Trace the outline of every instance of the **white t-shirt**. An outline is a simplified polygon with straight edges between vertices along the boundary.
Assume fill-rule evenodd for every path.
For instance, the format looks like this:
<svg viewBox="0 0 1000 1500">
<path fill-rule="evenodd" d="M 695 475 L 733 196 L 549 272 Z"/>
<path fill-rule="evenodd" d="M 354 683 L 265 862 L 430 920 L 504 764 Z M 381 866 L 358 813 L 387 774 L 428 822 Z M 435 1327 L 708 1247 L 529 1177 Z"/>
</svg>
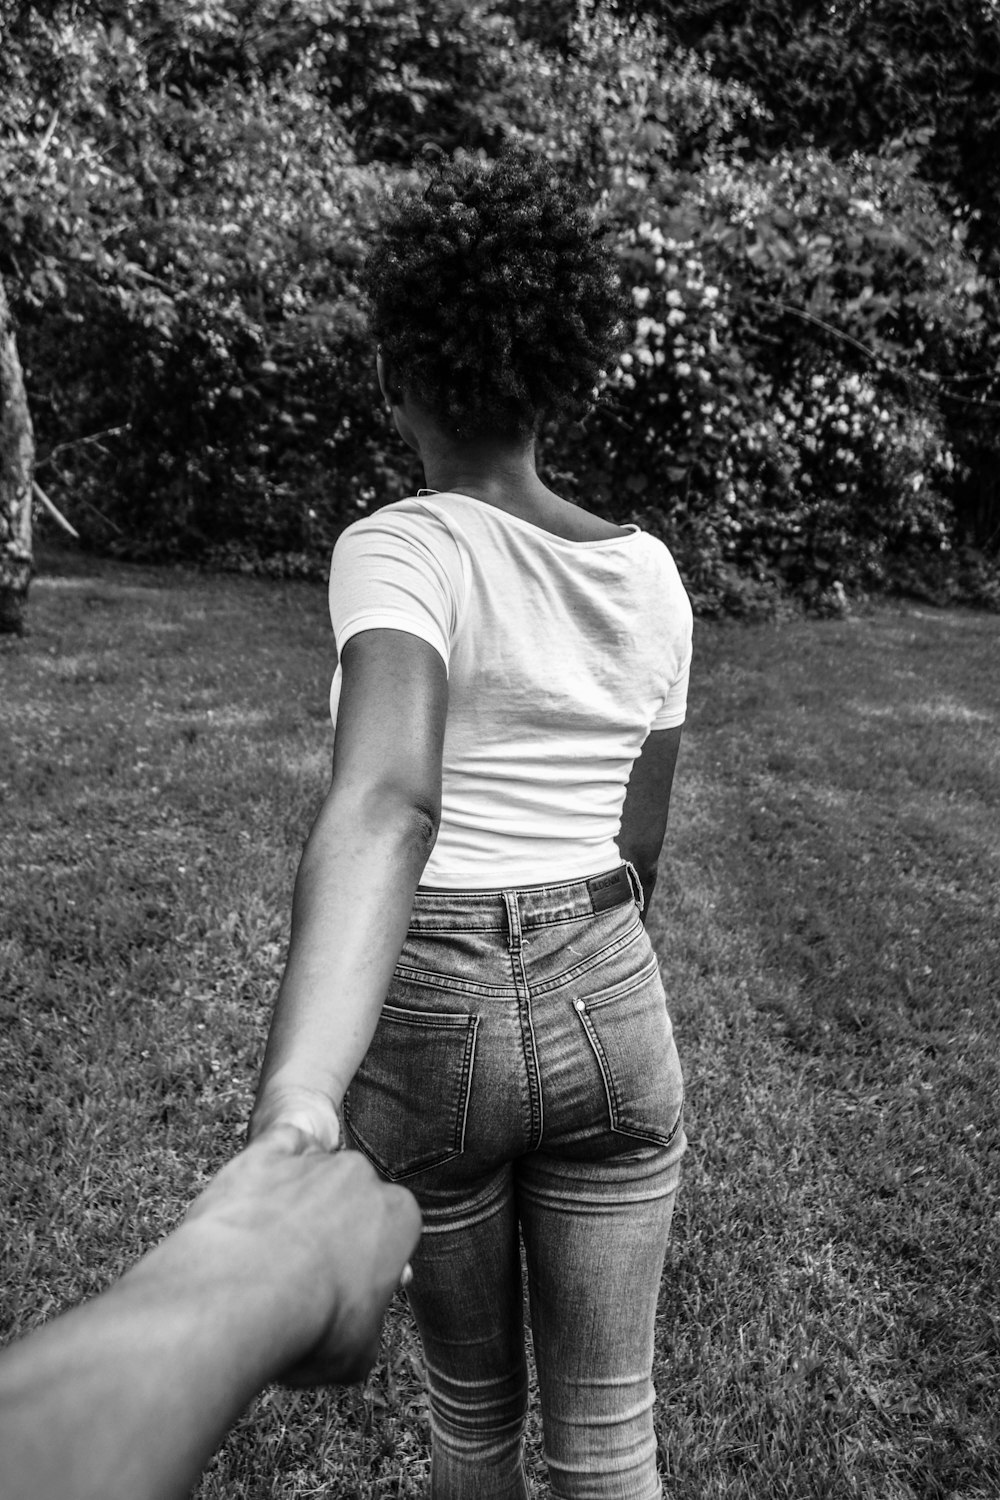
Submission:
<svg viewBox="0 0 1000 1500">
<path fill-rule="evenodd" d="M 330 608 L 338 654 L 353 635 L 370 628 L 389 628 L 414 634 L 440 652 L 450 679 L 443 761 L 442 814 L 438 838 L 422 879 L 423 886 L 482 890 L 576 880 L 609 870 L 621 861 L 616 842 L 629 772 L 650 730 L 680 725 L 685 717 L 692 630 L 691 607 L 668 548 L 638 527 L 603 541 L 569 541 L 474 498 L 454 493 L 429 493 L 389 505 L 345 529 L 334 550 L 330 581 Z M 331 711 L 335 724 L 342 680 L 339 665 L 331 688 Z"/>
</svg>

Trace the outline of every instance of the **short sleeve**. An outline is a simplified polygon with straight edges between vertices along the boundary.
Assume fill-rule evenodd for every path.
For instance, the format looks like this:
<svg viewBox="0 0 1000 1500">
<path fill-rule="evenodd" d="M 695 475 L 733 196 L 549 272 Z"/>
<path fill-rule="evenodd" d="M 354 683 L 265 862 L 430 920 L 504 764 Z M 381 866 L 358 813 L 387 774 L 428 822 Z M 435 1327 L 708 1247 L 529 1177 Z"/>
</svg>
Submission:
<svg viewBox="0 0 1000 1500">
<path fill-rule="evenodd" d="M 670 558 L 664 602 L 670 622 L 669 643 L 665 653 L 665 666 L 668 680 L 662 704 L 651 723 L 651 731 L 678 727 L 685 722 L 692 655 L 693 615 L 689 599 L 672 558 Z"/>
<path fill-rule="evenodd" d="M 347 528 L 334 548 L 329 585 L 329 606 L 339 656 L 350 637 L 370 628 L 389 628 L 412 634 L 429 643 L 441 656 L 447 669 L 464 598 L 464 572 L 457 544 L 447 527 L 428 511 L 408 511 L 393 505 Z"/>
</svg>

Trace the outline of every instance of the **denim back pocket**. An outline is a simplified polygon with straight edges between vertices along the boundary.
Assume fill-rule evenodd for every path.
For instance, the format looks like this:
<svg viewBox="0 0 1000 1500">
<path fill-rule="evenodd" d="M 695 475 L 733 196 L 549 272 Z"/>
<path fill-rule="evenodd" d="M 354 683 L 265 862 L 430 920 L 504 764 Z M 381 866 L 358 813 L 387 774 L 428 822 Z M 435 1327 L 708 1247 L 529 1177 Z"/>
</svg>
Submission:
<svg viewBox="0 0 1000 1500">
<path fill-rule="evenodd" d="M 654 958 L 637 974 L 592 995 L 575 999 L 573 1005 L 598 1065 L 607 1102 L 610 1127 L 614 1132 L 665 1146 L 673 1141 L 682 1125 L 683 1080 L 659 972 Z"/>
<path fill-rule="evenodd" d="M 385 1003 L 371 1046 L 344 1099 L 344 1116 L 352 1138 L 384 1178 L 395 1182 L 444 1163 L 463 1151 L 478 1021 L 478 1016 L 441 1012 L 429 1013 Z"/>
</svg>

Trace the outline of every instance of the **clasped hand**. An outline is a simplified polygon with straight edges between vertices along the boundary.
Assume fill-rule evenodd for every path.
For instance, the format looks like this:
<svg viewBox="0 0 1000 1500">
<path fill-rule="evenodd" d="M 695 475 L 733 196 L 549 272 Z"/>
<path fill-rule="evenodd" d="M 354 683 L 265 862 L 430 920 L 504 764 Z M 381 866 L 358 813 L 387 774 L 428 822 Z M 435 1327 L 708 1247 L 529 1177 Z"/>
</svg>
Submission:
<svg viewBox="0 0 1000 1500">
<path fill-rule="evenodd" d="M 274 1376 L 287 1384 L 305 1385 L 362 1379 L 376 1358 L 381 1317 L 420 1235 L 420 1214 L 413 1196 L 405 1189 L 383 1183 L 360 1152 L 327 1150 L 312 1134 L 287 1121 L 267 1127 L 222 1170 L 191 1207 L 180 1234 L 197 1237 L 199 1262 L 207 1274 L 214 1264 L 229 1277 L 238 1266 L 257 1294 L 281 1305 L 283 1350 Z"/>
</svg>

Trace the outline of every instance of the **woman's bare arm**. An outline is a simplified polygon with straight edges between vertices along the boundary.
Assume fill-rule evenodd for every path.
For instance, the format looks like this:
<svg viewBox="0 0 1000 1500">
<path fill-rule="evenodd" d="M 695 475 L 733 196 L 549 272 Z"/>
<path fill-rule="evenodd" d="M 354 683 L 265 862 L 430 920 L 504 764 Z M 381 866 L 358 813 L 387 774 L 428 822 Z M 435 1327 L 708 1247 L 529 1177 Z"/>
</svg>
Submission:
<svg viewBox="0 0 1000 1500">
<path fill-rule="evenodd" d="M 406 934 L 414 893 L 435 839 L 440 813 L 442 748 L 447 707 L 447 673 L 440 655 L 428 644 L 406 632 L 380 629 L 361 632 L 345 645 L 332 784 L 305 846 L 295 886 L 289 957 L 276 1004 L 251 1123 L 251 1136 L 281 1120 L 309 1130 L 329 1147 L 337 1144 L 341 1099 L 369 1044 Z"/>
<path fill-rule="evenodd" d="M 634 864 L 643 888 L 645 921 L 648 914 L 656 880 L 658 863 L 665 835 L 675 768 L 683 729 L 679 727 L 651 731 L 634 764 L 627 789 L 618 842 L 622 857 Z"/>
</svg>

